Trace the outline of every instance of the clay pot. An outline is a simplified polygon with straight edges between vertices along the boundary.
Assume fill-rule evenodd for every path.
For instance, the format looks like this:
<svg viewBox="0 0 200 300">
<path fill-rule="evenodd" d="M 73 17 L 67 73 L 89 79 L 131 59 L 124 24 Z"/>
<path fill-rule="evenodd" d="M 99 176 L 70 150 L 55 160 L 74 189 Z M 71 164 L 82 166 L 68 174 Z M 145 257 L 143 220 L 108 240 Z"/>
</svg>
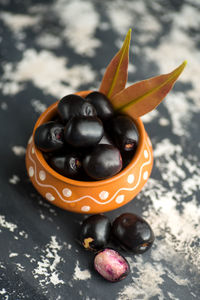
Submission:
<svg viewBox="0 0 200 300">
<path fill-rule="evenodd" d="M 37 121 L 34 128 L 33 133 L 28 143 L 26 155 L 26 166 L 30 179 L 37 190 L 46 200 L 57 206 L 66 210 L 78 213 L 89 213 L 93 214 L 100 213 L 116 209 L 124 205 L 133 199 L 140 191 L 149 178 L 153 164 L 153 156 L 151 142 L 145 130 L 141 119 L 134 120 L 139 133 L 139 143 L 133 159 L 128 166 L 119 173 L 111 178 L 103 180 L 87 182 L 70 179 L 61 175 L 55 171 L 48 165 L 43 156 L 42 152 L 35 147 L 33 136 L 37 127 L 44 123 L 53 119 L 56 114 L 57 101 L 45 110 L 41 115 Z M 76 94 L 84 97 L 92 91 L 83 91 Z"/>
</svg>

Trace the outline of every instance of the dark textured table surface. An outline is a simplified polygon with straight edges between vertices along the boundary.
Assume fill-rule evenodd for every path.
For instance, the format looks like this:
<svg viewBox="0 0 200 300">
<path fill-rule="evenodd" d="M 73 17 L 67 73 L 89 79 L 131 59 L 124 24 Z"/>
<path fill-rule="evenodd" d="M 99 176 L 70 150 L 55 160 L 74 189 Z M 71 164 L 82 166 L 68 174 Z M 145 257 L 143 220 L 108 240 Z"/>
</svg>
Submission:
<svg viewBox="0 0 200 300">
<path fill-rule="evenodd" d="M 96 300 L 107 299 L 111 300 L 162 299 L 183 300 L 200 299 L 200 240 L 199 236 L 200 228 L 200 135 L 200 83 L 200 2 L 195 0 L 175 1 L 170 0 L 152 1 L 96 1 L 88 0 L 22 1 L 0 0 L 0 158 L 1 162 L 0 179 L 0 300 L 12 299 L 59 300 L 71 299 Z M 127 205 L 117 210 L 106 214 L 112 220 L 123 212 L 135 212 L 143 216 L 151 224 L 157 238 L 151 250 L 142 255 L 125 255 L 131 265 L 131 273 L 125 280 L 115 284 L 107 283 L 93 271 L 92 265 L 93 255 L 81 249 L 75 239 L 83 216 L 62 210 L 43 200 L 35 190 L 28 179 L 25 167 L 25 149 L 35 122 L 42 111 L 57 99 L 69 93 L 85 89 L 98 89 L 105 67 L 120 47 L 127 30 L 133 28 L 130 56 L 130 63 L 128 84 L 163 73 L 168 73 L 187 58 L 188 65 L 180 79 L 161 105 L 142 119 L 153 144 L 155 161 L 151 177 L 139 195 Z"/>
</svg>

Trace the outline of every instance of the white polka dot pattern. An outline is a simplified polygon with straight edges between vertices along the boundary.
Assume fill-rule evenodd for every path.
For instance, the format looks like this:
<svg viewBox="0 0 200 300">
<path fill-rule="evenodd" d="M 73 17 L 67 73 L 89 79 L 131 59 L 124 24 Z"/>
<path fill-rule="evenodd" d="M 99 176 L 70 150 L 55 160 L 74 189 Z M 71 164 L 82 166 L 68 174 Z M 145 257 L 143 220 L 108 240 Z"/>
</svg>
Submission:
<svg viewBox="0 0 200 300">
<path fill-rule="evenodd" d="M 31 167 L 30 165 L 29 169 L 28 173 L 29 171 L 29 176 L 32 177 L 34 176 L 34 170 L 32 166 Z"/>
<path fill-rule="evenodd" d="M 117 201 L 115 202 L 119 204 L 123 202 L 124 200 L 124 195 L 121 195 L 117 196 L 117 197 L 115 201 Z"/>
<path fill-rule="evenodd" d="M 99 196 L 101 200 L 106 200 L 108 198 L 109 194 L 107 191 L 103 191 L 99 193 Z"/>
<path fill-rule="evenodd" d="M 55 198 L 52 194 L 48 192 L 48 194 L 47 192 L 45 196 L 46 198 L 46 199 L 50 201 L 54 201 L 55 199 Z"/>
<path fill-rule="evenodd" d="M 134 178 L 135 179 L 133 174 L 130 174 L 127 179 L 127 181 L 130 185 L 131 184 L 134 182 Z"/>
<path fill-rule="evenodd" d="M 41 170 L 39 173 L 39 177 L 41 181 L 44 181 L 46 179 L 46 175 L 45 171 Z"/>
<path fill-rule="evenodd" d="M 143 179 L 146 180 L 147 180 L 148 176 L 148 171 L 145 171 L 143 174 Z"/>
<path fill-rule="evenodd" d="M 63 195 L 66 197 L 70 197 L 72 195 L 72 191 L 68 188 L 64 188 L 62 191 Z"/>
<path fill-rule="evenodd" d="M 86 212 L 90 211 L 90 206 L 82 206 L 81 209 L 82 211 Z"/>
<path fill-rule="evenodd" d="M 149 146 L 150 141 L 147 136 L 147 140 L 145 143 L 146 146 L 143 150 L 143 156 L 147 159 L 139 167 L 139 177 L 134 174 L 130 174 L 125 178 L 126 182 L 126 186 L 116 186 L 116 190 L 112 196 L 109 191 L 99 189 L 98 197 L 96 199 L 93 195 L 87 194 L 83 195 L 78 198 L 74 198 L 75 193 L 65 185 L 61 188 L 60 192 L 57 186 L 52 185 L 48 184 L 47 175 L 46 171 L 37 169 L 37 165 L 35 159 L 36 158 L 33 154 L 35 148 L 33 142 L 29 147 L 27 154 L 31 162 L 28 166 L 28 171 L 30 178 L 34 176 L 34 185 L 36 184 L 41 187 L 45 188 L 47 192 L 46 192 L 45 196 L 47 200 L 52 201 L 56 199 L 60 200 L 71 205 L 76 205 L 76 203 L 83 200 L 88 198 L 94 202 L 99 205 L 106 205 L 114 200 L 116 204 L 120 204 L 125 201 L 125 196 L 122 191 L 129 191 L 131 192 L 137 189 L 141 182 L 141 180 L 147 180 L 149 176 L 149 170 L 143 171 L 144 167 L 152 163 L 152 159 L 151 150 Z M 90 201 L 88 205 L 84 205 L 80 207 L 82 212 L 87 212 L 91 211 Z M 73 199 L 69 198 L 73 195 Z M 53 191 L 53 194 L 49 193 L 51 192 Z"/>
</svg>

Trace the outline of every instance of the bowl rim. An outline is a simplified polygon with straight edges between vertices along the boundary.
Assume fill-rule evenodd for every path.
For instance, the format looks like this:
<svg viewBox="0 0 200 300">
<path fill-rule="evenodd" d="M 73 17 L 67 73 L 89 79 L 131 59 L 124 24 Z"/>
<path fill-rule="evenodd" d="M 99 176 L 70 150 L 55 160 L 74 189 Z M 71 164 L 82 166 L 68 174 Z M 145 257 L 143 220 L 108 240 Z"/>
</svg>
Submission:
<svg viewBox="0 0 200 300">
<path fill-rule="evenodd" d="M 68 184 L 75 186 L 86 187 L 95 187 L 109 184 L 114 182 L 128 173 L 130 169 L 134 168 L 133 167 L 137 162 L 141 154 L 142 149 L 145 142 L 145 129 L 142 121 L 140 118 L 134 119 L 135 124 L 137 128 L 139 136 L 139 141 L 137 149 L 135 154 L 133 158 L 129 164 L 121 171 L 115 175 L 110 178 L 96 181 L 82 181 L 71 179 L 62 175 L 58 173 L 50 167 L 50 166 L 46 161 L 42 153 L 36 146 L 34 142 L 34 136 L 36 128 L 44 123 L 51 120 L 47 118 L 49 115 L 53 115 L 58 104 L 59 100 L 50 105 L 41 115 L 40 115 L 35 124 L 32 137 L 33 137 L 33 142 L 35 149 L 35 154 L 40 163 L 46 171 L 46 172 L 51 174 L 52 176 L 65 183 Z M 87 90 L 87 91 L 83 91 L 74 93 L 83 97 L 85 97 L 90 93 L 93 91 Z"/>
</svg>

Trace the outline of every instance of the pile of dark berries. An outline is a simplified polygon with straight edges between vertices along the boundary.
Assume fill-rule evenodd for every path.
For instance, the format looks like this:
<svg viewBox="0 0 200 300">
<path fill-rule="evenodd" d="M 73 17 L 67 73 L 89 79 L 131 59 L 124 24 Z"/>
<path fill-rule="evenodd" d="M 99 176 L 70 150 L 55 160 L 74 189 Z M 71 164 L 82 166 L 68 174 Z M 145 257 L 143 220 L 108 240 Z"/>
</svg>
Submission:
<svg viewBox="0 0 200 300">
<path fill-rule="evenodd" d="M 35 144 L 43 153 L 48 163 L 54 170 L 62 175 L 73 179 L 90 181 L 93 180 L 102 180 L 113 176 L 127 166 L 134 156 L 138 142 L 138 134 L 137 129 L 132 118 L 127 115 L 119 114 L 115 114 L 112 105 L 106 96 L 99 92 L 92 92 L 84 98 L 73 94 L 65 96 L 58 102 L 57 109 L 57 113 L 54 119 L 38 127 L 35 132 L 34 138 Z"/>
<path fill-rule="evenodd" d="M 130 268 L 126 258 L 113 248 L 108 247 L 109 242 L 111 241 L 120 246 L 123 250 L 136 254 L 141 254 L 147 251 L 152 245 L 154 241 L 154 234 L 149 224 L 142 218 L 136 214 L 128 213 L 124 213 L 115 219 L 112 224 L 104 214 L 93 215 L 84 220 L 81 226 L 79 237 L 79 242 L 84 248 L 95 252 L 94 265 L 95 270 L 104 278 L 109 281 L 114 282 L 122 280 L 129 274 Z"/>
</svg>

